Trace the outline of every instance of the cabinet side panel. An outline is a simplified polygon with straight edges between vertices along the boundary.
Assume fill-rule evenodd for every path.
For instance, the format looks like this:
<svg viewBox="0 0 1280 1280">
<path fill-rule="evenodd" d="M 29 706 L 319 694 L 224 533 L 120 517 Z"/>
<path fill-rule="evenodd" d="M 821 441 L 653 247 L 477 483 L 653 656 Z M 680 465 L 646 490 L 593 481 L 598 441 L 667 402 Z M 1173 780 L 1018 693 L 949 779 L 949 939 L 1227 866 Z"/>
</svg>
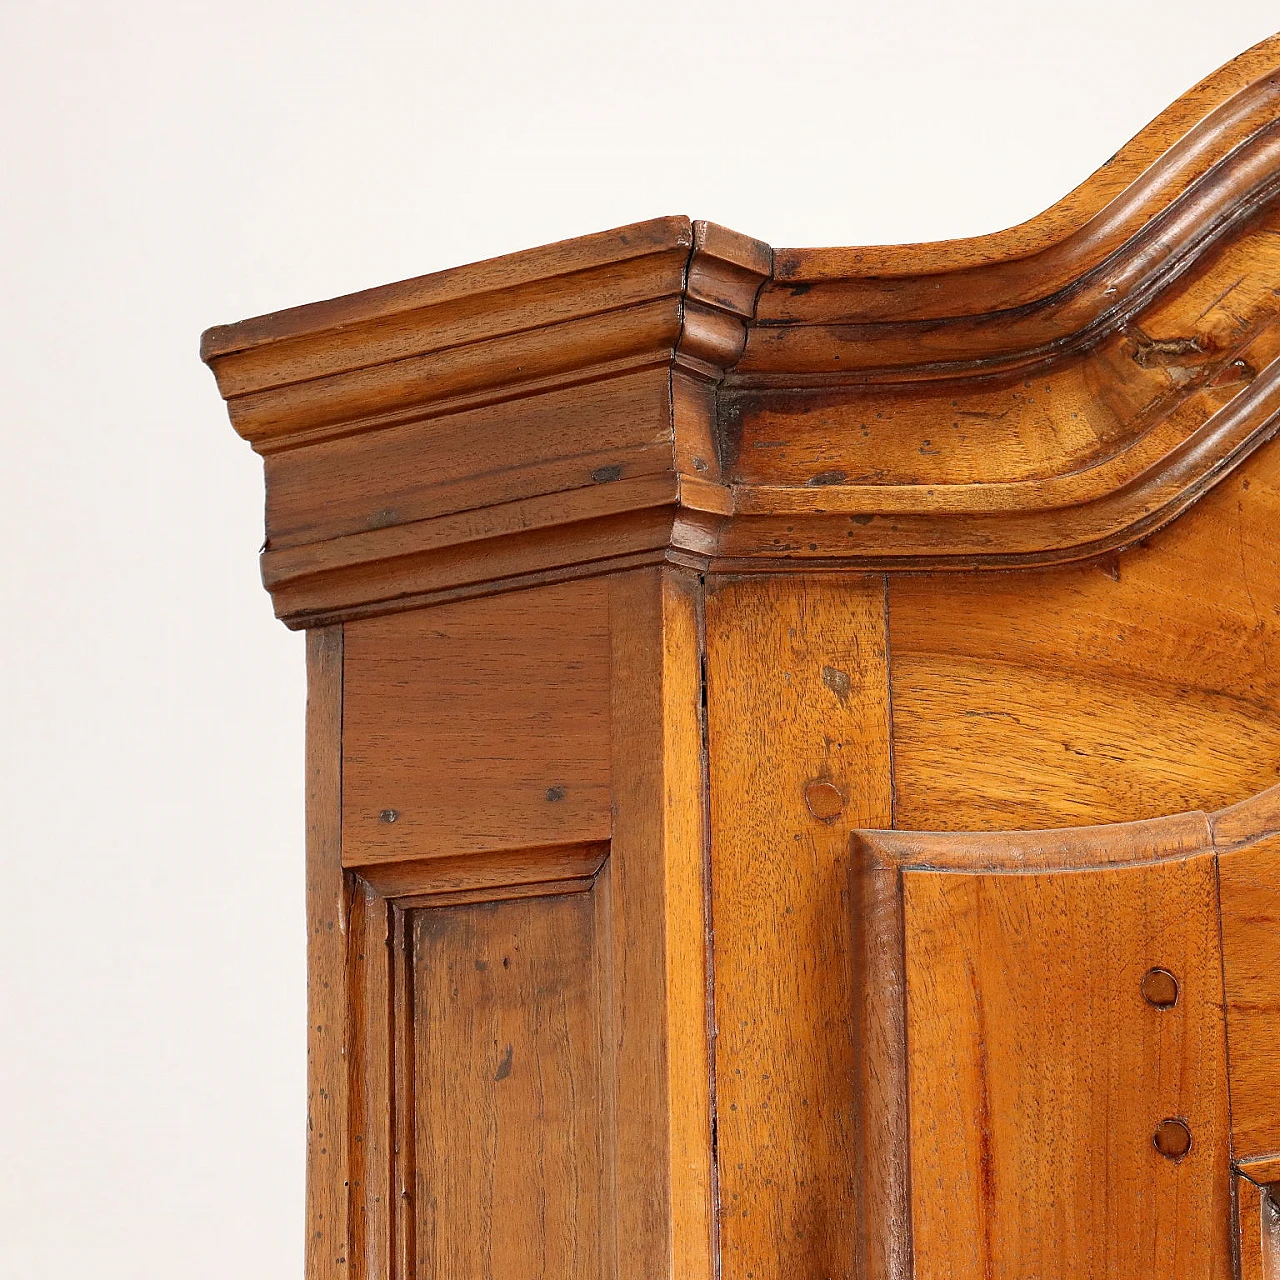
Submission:
<svg viewBox="0 0 1280 1280">
<path fill-rule="evenodd" d="M 524 1280 L 536 1276 L 605 1280 L 601 1260 L 605 1178 L 599 974 L 593 894 L 579 894 L 427 909 L 412 913 L 413 1061 L 415 1075 L 417 1274 L 422 1277 L 489 1277 L 493 1280 Z"/>
<path fill-rule="evenodd" d="M 937 830 L 1037 828 L 1129 821 L 1232 804 L 1273 784 L 1280 770 L 1280 561 L 1272 551 L 1280 506 L 1280 441 L 1265 446 L 1168 528 L 1107 561 L 1043 570 L 893 576 L 890 605 L 898 827 Z"/>
<path fill-rule="evenodd" d="M 1208 853 L 1181 860 L 1093 871 L 993 874 L 907 870 L 903 875 L 913 1234 L 917 1274 L 952 1280 L 1005 1276 L 1055 1278 L 1160 1276 L 1172 1280 L 1228 1280 L 1231 1274 L 1229 1146 L 1214 855 Z M 1158 966 L 1177 978 L 1176 1004 L 1159 1008 L 1143 998 L 1144 975 Z M 1185 1123 L 1191 1148 L 1175 1160 L 1155 1149 L 1155 1132 L 1168 1121 Z M 1165 1141 L 1173 1143 L 1185 1133 L 1174 1125 Z"/>
<path fill-rule="evenodd" d="M 720 1181 L 723 1280 L 841 1280 L 856 1275 L 853 962 L 847 838 L 850 827 L 886 827 L 892 819 L 883 578 L 876 575 L 833 578 L 781 576 L 719 583 L 707 603 L 707 664 L 715 965 L 717 1121 Z"/>
<path fill-rule="evenodd" d="M 1280 888 L 1280 837 L 1269 837 L 1254 845 L 1220 854 L 1223 962 L 1225 983 L 1234 1151 L 1237 1160 L 1280 1153 Z"/>
<path fill-rule="evenodd" d="M 346 624 L 343 751 L 343 855 L 347 866 L 609 839 L 611 829 L 609 683 L 610 645 L 606 583 L 590 579 Z"/>
<path fill-rule="evenodd" d="M 308 1083 L 306 1280 L 330 1280 L 351 1275 L 348 1212 L 348 1082 L 346 1057 L 347 943 L 348 914 L 341 856 L 341 754 L 343 635 L 340 625 L 307 632 L 306 811 L 306 893 L 308 940 Z"/>
</svg>

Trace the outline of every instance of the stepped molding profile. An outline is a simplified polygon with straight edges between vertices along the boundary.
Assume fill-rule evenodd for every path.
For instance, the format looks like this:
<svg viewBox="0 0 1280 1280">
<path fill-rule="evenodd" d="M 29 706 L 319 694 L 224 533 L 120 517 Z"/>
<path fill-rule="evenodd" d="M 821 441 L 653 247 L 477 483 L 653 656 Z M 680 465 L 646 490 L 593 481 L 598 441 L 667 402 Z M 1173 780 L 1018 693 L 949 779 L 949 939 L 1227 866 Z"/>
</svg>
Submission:
<svg viewBox="0 0 1280 1280">
<path fill-rule="evenodd" d="M 1089 559 L 1132 545 L 1177 516 L 1272 435 L 1280 423 L 1280 37 L 1254 47 L 1187 93 L 1068 197 L 1029 223 L 989 236 L 917 246 L 780 250 L 712 224 L 671 216 L 208 330 L 202 348 L 239 431 L 265 459 L 268 494 L 263 574 L 283 619 L 296 626 L 661 561 L 723 571 L 998 568 Z"/>
</svg>

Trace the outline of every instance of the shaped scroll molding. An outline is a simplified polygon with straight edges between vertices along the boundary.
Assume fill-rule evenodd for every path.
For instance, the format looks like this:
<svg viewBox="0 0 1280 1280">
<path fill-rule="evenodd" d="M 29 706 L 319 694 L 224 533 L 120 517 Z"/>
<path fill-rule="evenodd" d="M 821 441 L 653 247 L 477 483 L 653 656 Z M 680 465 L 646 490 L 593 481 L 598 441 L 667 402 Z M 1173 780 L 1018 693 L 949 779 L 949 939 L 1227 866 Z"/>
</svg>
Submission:
<svg viewBox="0 0 1280 1280">
<path fill-rule="evenodd" d="M 1280 407 L 1280 303 L 1275 286 L 1280 255 L 1280 40 L 1262 43 L 1189 93 L 1059 206 L 1020 228 L 974 240 L 893 248 L 778 250 L 743 356 L 720 389 L 725 468 L 738 516 L 721 541 L 723 556 L 779 555 L 804 561 L 852 555 L 882 564 L 1032 563 L 1073 559 L 1124 545 L 1170 519 L 1273 432 Z"/>
<path fill-rule="evenodd" d="M 1233 1161 L 1242 1174 L 1280 1149 L 1280 983 L 1273 960 L 1280 922 L 1280 842 L 1275 833 L 1280 787 L 1217 814 L 1191 813 L 1137 823 L 1035 832 L 965 833 L 855 832 L 852 883 L 857 979 L 860 1247 L 867 1277 L 1033 1275 L 1044 1277 L 1091 1275 L 1232 1276 Z M 1233 1229 L 1251 1231 L 1258 1214 Z"/>
<path fill-rule="evenodd" d="M 267 539 L 262 572 L 282 617 L 298 626 L 529 582 L 666 560 L 725 572 L 1014 566 L 1085 559 L 1131 545 L 1179 514 L 1275 433 L 1280 405 L 1280 37 L 1264 42 L 1198 85 L 1061 204 L 1020 228 L 967 241 L 883 248 L 780 250 L 709 223 L 667 217 L 209 330 L 202 345 L 237 428 L 266 457 Z"/>
</svg>

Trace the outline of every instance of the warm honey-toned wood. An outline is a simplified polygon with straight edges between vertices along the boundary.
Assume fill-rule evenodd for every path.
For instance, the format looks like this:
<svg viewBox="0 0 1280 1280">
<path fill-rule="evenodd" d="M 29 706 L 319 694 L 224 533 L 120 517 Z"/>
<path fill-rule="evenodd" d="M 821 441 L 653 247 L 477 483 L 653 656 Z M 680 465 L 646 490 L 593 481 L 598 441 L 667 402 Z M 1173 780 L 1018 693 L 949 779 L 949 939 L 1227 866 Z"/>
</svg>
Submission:
<svg viewBox="0 0 1280 1280">
<path fill-rule="evenodd" d="M 1091 868 L 1183 858 L 1212 849 L 1209 821 L 1205 814 L 1183 814 L 1151 822 L 1033 832 L 975 833 L 857 832 L 852 835 L 852 912 L 854 924 L 855 1009 L 859 1031 L 856 1081 L 858 1158 L 860 1169 L 857 1229 L 863 1242 L 864 1273 L 871 1280 L 904 1280 L 912 1274 L 912 1215 L 910 1085 L 908 1074 L 907 959 L 902 881 L 904 868 L 921 867 L 950 872 L 1084 871 Z"/>
<path fill-rule="evenodd" d="M 1259 793 L 1250 796 L 1211 815 L 1211 824 L 1215 846 L 1223 853 L 1280 832 L 1280 782 Z"/>
<path fill-rule="evenodd" d="M 777 250 L 709 223 L 665 218 L 211 330 L 202 346 L 239 430 L 268 458 L 268 542 L 262 566 L 282 617 L 299 626 L 482 583 L 473 560 L 485 556 L 491 580 L 567 568 L 590 573 L 619 552 L 691 555 L 725 572 L 1010 565 L 1073 561 L 1125 547 L 1171 521 L 1270 438 L 1280 414 L 1280 301 L 1272 287 L 1280 241 L 1280 39 L 1271 39 L 1204 81 L 1060 205 L 1020 229 L 961 242 L 891 249 Z M 641 532 L 591 489 L 647 477 L 678 479 L 648 501 L 650 525 Z M 529 519 L 563 531 L 547 545 L 528 544 Z M 572 526 L 608 516 L 605 539 Z"/>
<path fill-rule="evenodd" d="M 413 1152 L 397 1144 L 397 1117 L 406 1100 L 394 1089 L 396 1040 L 401 1021 L 396 1015 L 393 948 L 394 942 L 392 904 L 365 881 L 349 878 L 351 907 L 346 994 L 347 1046 L 345 1056 L 349 1079 L 349 1183 L 351 1198 L 351 1257 L 355 1275 L 364 1280 L 378 1280 L 393 1275 L 395 1240 L 402 1223 L 413 1211 L 412 1191 L 407 1182 Z"/>
<path fill-rule="evenodd" d="M 378 1277 L 558 1274 L 615 1277 L 636 1266 L 653 1276 L 709 1275 L 715 1258 L 709 926 L 705 766 L 700 673 L 701 583 L 695 575 L 657 568 L 477 600 L 312 633 L 311 852 L 313 1118 L 310 1274 Z M 552 831 L 520 801 L 533 769 L 568 759 L 581 768 L 564 778 L 596 778 L 603 805 L 585 830 Z M 391 849 L 372 847 L 360 820 L 374 779 L 406 796 L 390 827 L 406 823 L 416 804 L 432 805 Z M 344 847 L 339 813 L 352 822 Z"/>
<path fill-rule="evenodd" d="M 1273 836 L 1220 855 L 1222 914 L 1221 927 L 1228 1035 L 1231 1052 L 1230 1089 L 1234 1151 L 1238 1160 L 1280 1153 L 1280 989 L 1280 837 Z"/>
<path fill-rule="evenodd" d="M 1280 510 L 1280 447 L 1264 449 L 1168 529 L 1114 561 L 1011 575 L 969 574 L 903 576 L 890 581 L 890 604 L 898 825 L 921 829 L 1032 827 L 1138 819 L 1189 809 L 1214 809 L 1266 788 L 1280 776 L 1280 568 L 1269 549 Z"/>
<path fill-rule="evenodd" d="M 1274 1187 L 1280 1184 L 1280 1152 L 1268 1156 L 1246 1159 L 1239 1159 L 1235 1161 L 1236 1172 L 1248 1178 L 1257 1185 L 1264 1187 Z"/>
<path fill-rule="evenodd" d="M 611 832 L 609 770 L 609 618 L 607 588 L 601 581 L 589 580 L 354 623 L 346 627 L 347 676 L 344 695 L 343 772 L 343 857 L 346 865 L 607 840 Z"/>
<path fill-rule="evenodd" d="M 725 1280 L 852 1277 L 857 1239 L 851 1227 L 856 1129 L 850 1086 L 856 1049 L 851 986 L 852 959 L 846 874 L 848 826 L 891 822 L 883 579 L 875 576 L 851 580 L 760 578 L 722 584 L 708 601 L 707 645 L 715 945 L 716 1061 L 722 1264 Z"/>
<path fill-rule="evenodd" d="M 1236 1178 L 1239 1267 L 1239 1280 L 1280 1280 L 1280 1211 L 1273 1196 L 1266 1186 L 1259 1186 L 1245 1177 Z"/>
<path fill-rule="evenodd" d="M 1280 477 L 1280 36 L 1205 79 L 1051 211 L 998 235 L 936 245 L 781 251 L 709 223 L 666 217 L 211 330 L 202 346 L 237 429 L 264 458 L 267 495 L 262 577 L 285 623 L 309 629 L 307 902 L 309 949 L 308 1280 L 630 1280 L 910 1280 L 914 1277 L 1280 1280 L 1280 985 L 1275 978 L 1280 844 L 1280 575 L 1274 553 Z"/>
<path fill-rule="evenodd" d="M 919 245 L 777 250 L 776 275 L 789 286 L 796 282 L 840 281 L 845 276 L 865 277 L 871 291 L 879 280 L 917 277 L 935 284 L 942 272 L 973 269 L 1000 293 L 973 290 L 973 277 L 965 280 L 964 297 L 978 296 L 964 310 L 1002 310 L 1030 302 L 1036 294 L 1004 292 L 1021 279 L 1058 290 L 1098 261 L 1090 255 L 1110 252 L 1210 169 L 1221 156 L 1220 145 L 1244 140 L 1257 126 L 1258 120 L 1269 121 L 1277 41 L 1274 37 L 1245 52 L 1191 88 L 1120 149 L 1102 167 L 1048 211 L 1007 230 L 969 239 Z M 1047 281 L 1040 280 L 1046 252 L 1055 252 L 1065 273 Z M 935 300 L 920 287 L 934 313 L 953 314 L 954 297 Z M 765 298 L 761 310 L 772 317 L 773 299 Z M 790 289 L 793 303 L 811 293 Z"/>
<path fill-rule="evenodd" d="M 583 888 L 597 875 L 611 850 L 608 841 L 563 845 L 542 845 L 534 848 L 366 863 L 358 868 L 362 879 L 388 898 L 406 901 L 423 897 L 439 901 L 447 896 L 469 895 L 474 900 L 497 896 L 516 896 L 518 892 L 545 893 L 547 884 L 555 883 Z"/>
<path fill-rule="evenodd" d="M 349 1079 L 346 1071 L 348 980 L 347 969 L 349 914 L 341 858 L 342 627 L 312 629 L 307 636 L 306 893 L 308 940 L 308 1023 L 307 1190 L 306 1273 L 308 1280 L 325 1280 L 349 1274 L 351 1243 L 348 1190 L 348 1149 Z"/>
<path fill-rule="evenodd" d="M 596 902 L 590 893 L 414 911 L 412 915 L 414 1102 L 416 1109 L 416 1274 L 428 1276 L 563 1275 L 595 1280 L 607 1274 L 602 1256 L 603 1225 L 613 1210 L 605 1167 L 602 991 Z"/>
<path fill-rule="evenodd" d="M 930 1275 L 964 1278 L 1003 1275 L 1072 1278 L 1083 1276 L 1229 1277 L 1229 1143 L 1217 927 L 1214 856 L 1209 853 L 1150 865 L 1025 874 L 905 871 L 903 880 L 913 1239 Z M 1141 998 L 1141 977 L 1157 964 L 1176 972 L 1180 994 L 1173 1008 L 1157 1010 Z M 1152 1137 L 1173 1116 L 1188 1126 L 1192 1146 L 1181 1160 L 1162 1157 Z"/>
<path fill-rule="evenodd" d="M 295 625 L 313 625 L 371 607 L 384 610 L 496 578 L 553 572 L 568 565 L 597 572 L 625 554 L 662 561 L 672 549 L 704 557 L 714 549 L 714 525 L 733 508 L 730 492 L 720 484 L 714 387 L 741 352 L 755 298 L 772 262 L 768 246 L 711 224 L 666 218 L 208 332 L 203 346 L 239 431 L 267 456 L 268 538 L 261 566 L 280 615 Z"/>
<path fill-rule="evenodd" d="M 669 1277 L 713 1275 L 715 1258 L 710 1034 L 708 868 L 699 660 L 699 604 L 696 578 L 675 570 L 646 570 L 618 576 L 611 586 L 612 690 L 615 831 L 608 874 L 614 908 L 612 929 L 616 1091 L 616 1237 L 618 1274 Z"/>
<path fill-rule="evenodd" d="M 925 555 L 967 519 L 975 531 L 972 550 L 981 550 L 984 525 L 998 527 L 1010 550 L 1037 551 L 1103 537 L 1112 519 L 1139 520 L 1188 482 L 1184 463 L 1205 466 L 1212 453 L 1231 454 L 1251 428 L 1243 407 L 1256 401 L 1257 425 L 1275 413 L 1274 379 L 1262 373 L 1280 351 L 1279 302 L 1268 283 L 1280 253 L 1280 215 L 1273 210 L 1256 217 L 1236 238 L 1206 254 L 1171 297 L 1162 294 L 1120 328 L 1092 345 L 981 378 L 945 376 L 790 392 L 727 392 L 729 420 L 735 424 L 727 478 L 743 492 L 737 509 L 745 514 L 810 516 L 813 485 L 821 486 L 826 513 L 875 518 L 852 531 L 861 544 L 917 545 Z M 829 521 L 813 554 L 842 554 L 829 533 L 849 534 Z M 914 359 L 921 359 L 921 337 L 900 338 Z M 865 341 L 842 357 L 875 360 Z M 833 467 L 832 438 L 845 442 Z M 1178 452 L 1193 441 L 1198 462 Z M 795 527 L 792 541 L 802 542 L 803 527 Z M 1042 521 L 1054 511 L 1052 532 Z"/>
<path fill-rule="evenodd" d="M 669 423 L 670 379 L 665 369 L 653 369 L 391 428 L 369 435 L 348 436 L 265 458 L 268 488 L 267 533 L 273 553 L 310 542 L 408 524 L 560 491 L 604 485 L 614 481 L 670 470 Z M 633 434 L 620 439 L 619 425 Z"/>
</svg>

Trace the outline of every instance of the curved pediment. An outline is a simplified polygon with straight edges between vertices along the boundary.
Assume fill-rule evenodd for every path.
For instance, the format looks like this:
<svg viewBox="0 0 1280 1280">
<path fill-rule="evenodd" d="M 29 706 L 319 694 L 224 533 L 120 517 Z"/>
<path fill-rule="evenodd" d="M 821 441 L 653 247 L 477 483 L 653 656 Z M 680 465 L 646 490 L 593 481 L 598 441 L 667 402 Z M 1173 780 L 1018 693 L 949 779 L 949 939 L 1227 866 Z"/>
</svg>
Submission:
<svg viewBox="0 0 1280 1280">
<path fill-rule="evenodd" d="M 1275 129 L 1280 92 L 1280 37 L 1273 37 L 1243 54 L 1185 94 L 1064 199 L 1025 223 L 993 234 L 934 243 L 846 248 L 775 249 L 772 278 L 762 292 L 756 318 L 761 325 L 930 321 L 1045 307 L 1056 318 L 1020 340 L 1068 337 L 1122 301 L 1122 285 L 1106 297 L 1086 288 L 1072 311 L 1067 300 L 1104 265 L 1132 290 L 1146 283 L 1275 177 Z M 1160 246 L 1143 257 L 1140 250 L 1158 237 Z M 751 351 L 742 367 L 755 364 Z"/>
<path fill-rule="evenodd" d="M 991 236 L 929 245 L 852 249 L 777 250 L 743 353 L 721 389 L 721 415 L 738 512 L 755 518 L 739 531 L 743 554 L 840 555 L 852 540 L 866 559 L 882 563 L 1028 563 L 1079 558 L 1124 545 L 1171 518 L 1271 433 L 1280 403 L 1280 77 L 1280 38 L 1273 37 L 1191 90 L 1062 203 L 1022 226 Z"/>
<path fill-rule="evenodd" d="M 779 250 L 711 224 L 664 218 L 210 330 L 203 347 L 237 428 L 268 459 L 266 578 L 282 614 L 298 622 L 409 603 L 440 591 L 483 591 L 531 574 L 597 572 L 601 564 L 673 558 L 722 571 L 1005 567 L 1086 559 L 1129 546 L 1174 518 L 1269 438 L 1280 423 L 1280 36 L 1254 48 L 1191 90 L 1060 204 L 1020 227 L 977 239 L 913 246 Z"/>
<path fill-rule="evenodd" d="M 1231 1198 L 1227 1167 L 1265 1186 L 1276 1177 L 1275 1038 L 1280 1026 L 1280 985 L 1274 976 L 1277 786 L 1218 813 L 1192 812 L 1128 823 L 1052 830 L 963 832 L 852 831 L 850 885 L 856 912 L 855 999 L 865 1052 L 855 1086 L 863 1129 L 883 1156 L 858 1205 L 875 1275 L 910 1275 L 915 1258 L 949 1255 L 959 1205 L 978 1263 L 963 1274 L 1047 1273 L 1025 1243 L 1042 1237 L 1044 1206 L 1000 1189 L 1053 1181 L 1072 1147 L 1091 1184 L 1104 1166 L 1093 1138 L 1073 1129 L 1083 1107 L 1094 1107 L 1096 1132 L 1107 1134 L 1106 1163 L 1131 1157 L 1130 1186 L 1162 1176 L 1150 1150 L 1179 1161 L 1197 1140 L 1204 1155 L 1194 1199 L 1218 1257 L 1226 1255 Z M 1174 1057 L 1160 1033 L 1166 1016 L 1200 1056 L 1178 1079 L 1177 1106 L 1151 1107 L 1164 1073 L 1150 1067 Z M 1125 1215 L 1109 1200 L 1085 1239 L 1131 1228 L 1152 1193 L 1143 1191 Z M 1018 1116 L 996 1143 L 986 1138 L 992 1113 Z M 1068 1274 L 1093 1272 L 1076 1235 Z M 985 1236 L 976 1205 L 1001 1224 Z M 948 1188 L 945 1214 L 933 1210 L 939 1185 Z M 1025 1210 L 1028 1231 L 1009 1227 Z M 912 1234 L 892 1228 L 910 1220 Z M 1172 1259 L 1156 1269 L 1172 1275 Z M 1202 1260 L 1191 1271 L 1210 1274 Z"/>
</svg>

